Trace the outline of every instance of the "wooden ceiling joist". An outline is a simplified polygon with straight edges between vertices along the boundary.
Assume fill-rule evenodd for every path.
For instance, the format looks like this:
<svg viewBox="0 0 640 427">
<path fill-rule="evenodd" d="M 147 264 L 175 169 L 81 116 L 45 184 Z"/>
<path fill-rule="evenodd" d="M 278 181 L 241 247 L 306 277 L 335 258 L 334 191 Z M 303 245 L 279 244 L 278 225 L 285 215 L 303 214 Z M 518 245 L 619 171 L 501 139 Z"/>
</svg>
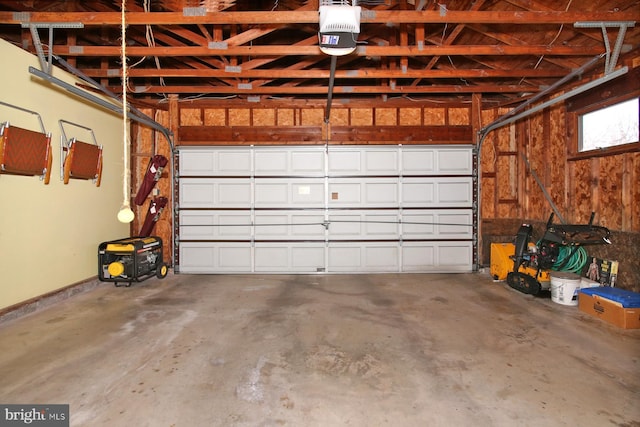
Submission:
<svg viewBox="0 0 640 427">
<path fill-rule="evenodd" d="M 571 24 L 581 21 L 607 22 L 616 21 L 635 21 L 638 17 L 638 13 L 617 11 L 597 12 L 555 11 L 448 11 L 443 14 L 438 11 L 389 10 L 383 11 L 366 10 L 361 17 L 361 24 L 385 24 L 420 23 L 443 24 L 497 24 L 506 23 L 522 25 L 557 24 Z M 318 24 L 318 11 L 254 11 L 252 12 L 237 12 L 209 13 L 198 16 L 186 15 L 180 12 L 127 12 L 126 17 L 127 25 L 175 25 L 210 24 Z M 121 12 L 30 12 L 27 16 L 10 12 L 0 12 L 0 24 L 20 24 L 24 22 L 31 23 L 81 22 L 86 26 L 121 25 Z"/>
</svg>

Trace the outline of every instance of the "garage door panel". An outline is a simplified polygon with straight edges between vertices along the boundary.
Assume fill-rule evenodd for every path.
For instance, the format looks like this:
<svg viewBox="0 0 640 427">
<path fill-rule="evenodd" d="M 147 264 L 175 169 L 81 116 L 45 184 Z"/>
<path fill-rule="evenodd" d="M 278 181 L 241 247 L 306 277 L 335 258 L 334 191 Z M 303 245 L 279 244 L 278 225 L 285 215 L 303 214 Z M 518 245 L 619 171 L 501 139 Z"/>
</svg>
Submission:
<svg viewBox="0 0 640 427">
<path fill-rule="evenodd" d="M 270 147 L 254 147 L 255 176 L 305 176 L 309 175 L 314 176 L 324 176 L 325 163 L 324 152 L 323 148 L 311 147 L 282 147 L 278 148 Z"/>
<path fill-rule="evenodd" d="M 248 244 L 240 243 L 218 243 L 208 242 L 182 242 L 179 247 L 180 255 L 180 264 L 179 271 L 183 273 L 210 273 L 221 272 L 232 273 L 251 272 L 251 249 Z"/>
<path fill-rule="evenodd" d="M 436 238 L 461 239 L 471 239 L 473 235 L 473 216 L 471 210 L 465 209 L 463 210 L 407 210 L 403 211 L 402 220 L 402 235 L 404 239 L 432 239 Z"/>
<path fill-rule="evenodd" d="M 435 237 L 436 229 L 436 212 L 432 211 L 404 211 L 402 217 L 402 235 L 404 239 L 432 239 Z"/>
<path fill-rule="evenodd" d="M 402 153 L 402 176 L 417 175 L 426 175 L 424 174 L 432 175 L 436 173 L 436 164 L 435 151 L 431 149 L 427 149 L 417 147 L 413 148 L 403 148 Z"/>
<path fill-rule="evenodd" d="M 295 180 L 269 179 L 256 179 L 255 186 L 255 207 L 258 208 L 319 208 L 324 206 L 325 194 L 324 183 L 318 180 L 300 179 Z"/>
<path fill-rule="evenodd" d="M 226 147 L 179 148 L 178 227 L 176 245 L 179 271 L 218 273 L 288 273 L 428 272 L 471 271 L 474 258 L 474 218 L 473 152 L 470 146 L 302 146 Z"/>
<path fill-rule="evenodd" d="M 399 271 L 399 265 L 398 261 L 399 247 L 397 243 L 376 242 L 363 245 L 353 242 L 348 243 L 330 243 L 328 249 L 328 270 L 331 272 L 350 272 L 354 273 L 371 272 L 394 272 Z"/>
<path fill-rule="evenodd" d="M 227 149 L 221 148 L 214 150 L 206 148 L 185 148 L 180 150 L 180 176 L 250 176 L 252 170 L 251 153 L 244 149 Z"/>
<path fill-rule="evenodd" d="M 219 208 L 247 207 L 251 206 L 251 186 L 248 181 L 240 179 L 231 179 L 223 181 L 218 181 L 212 178 L 183 178 L 180 182 L 180 193 L 179 204 L 180 208 L 210 208 L 214 207 Z"/>
<path fill-rule="evenodd" d="M 397 179 L 391 178 L 370 178 L 366 180 L 356 179 L 329 179 L 329 206 L 337 208 L 344 207 L 364 208 L 369 207 L 373 208 L 392 207 L 397 207 L 399 202 L 398 185 Z"/>
<path fill-rule="evenodd" d="M 437 205 L 436 196 L 436 182 L 429 182 L 415 178 L 413 179 L 407 178 L 402 181 L 402 203 L 403 207 L 418 207 L 433 206 Z"/>
<path fill-rule="evenodd" d="M 214 205 L 215 201 L 215 189 L 216 183 L 213 181 L 205 179 L 192 179 L 188 180 L 182 179 L 181 183 L 179 205 L 186 208 L 201 207 L 209 207 Z"/>
<path fill-rule="evenodd" d="M 465 174 L 470 175 L 473 171 L 473 155 L 471 150 L 465 149 L 442 148 L 437 151 L 437 172 L 441 174 L 452 174 L 461 175 Z"/>
<path fill-rule="evenodd" d="M 252 234 L 251 225 L 251 214 L 240 211 L 198 211 L 180 211 L 180 238 L 186 240 L 236 239 L 250 239 Z"/>
<path fill-rule="evenodd" d="M 402 258 L 403 262 L 402 269 L 407 272 L 413 271 L 440 272 L 469 271 L 472 263 L 472 255 L 473 251 L 471 242 L 405 242 L 402 248 Z"/>
<path fill-rule="evenodd" d="M 454 178 L 437 183 L 437 200 L 439 204 L 454 207 L 458 206 L 465 207 L 470 207 L 473 202 L 473 184 L 471 178 Z"/>
<path fill-rule="evenodd" d="M 325 158 L 323 149 L 315 149 L 313 150 L 307 149 L 305 150 L 296 150 L 291 153 L 291 164 L 290 169 L 292 175 L 311 175 L 324 176 L 325 170 Z"/>
<path fill-rule="evenodd" d="M 360 150 L 350 149 L 330 149 L 328 156 L 328 168 L 330 175 L 344 175 L 348 174 L 350 175 L 362 173 L 362 154 Z"/>
<path fill-rule="evenodd" d="M 325 261 L 324 260 L 325 252 L 323 244 L 313 243 L 308 242 L 304 244 L 298 243 L 294 244 L 276 243 L 255 243 L 255 272 L 287 273 L 293 272 L 302 273 L 300 272 L 312 273 L 324 270 Z"/>
<path fill-rule="evenodd" d="M 404 176 L 415 175 L 470 175 L 473 173 L 473 150 L 468 146 L 451 147 L 449 146 L 437 146 L 433 147 L 404 147 L 402 150 L 402 173 Z"/>
<path fill-rule="evenodd" d="M 340 147 L 329 149 L 329 176 L 352 175 L 368 175 L 372 176 L 386 175 L 397 176 L 399 173 L 399 154 L 397 148 L 369 147 L 366 151 L 359 147 L 352 147 L 350 148 Z"/>
<path fill-rule="evenodd" d="M 472 262 L 472 247 L 471 242 L 459 242 L 443 243 L 445 242 L 439 244 L 438 249 L 438 264 L 448 270 L 458 270 L 463 271 L 468 269 L 468 267 Z"/>
<path fill-rule="evenodd" d="M 290 170 L 289 153 L 285 150 L 271 150 L 265 151 L 257 150 L 255 153 L 255 176 L 266 175 L 290 175 Z"/>
<path fill-rule="evenodd" d="M 433 271 L 436 266 L 436 250 L 433 243 L 414 243 L 405 242 L 402 247 L 402 271 L 406 272 L 410 272 Z"/>
<path fill-rule="evenodd" d="M 399 216 L 398 211 L 341 211 L 334 214 L 330 214 L 328 218 L 329 224 L 328 231 L 330 240 L 379 240 L 398 239 L 399 235 Z"/>
<path fill-rule="evenodd" d="M 439 212 L 437 217 L 438 229 L 438 234 L 444 238 L 459 239 L 465 238 L 470 239 L 473 237 L 473 213 L 467 209 L 463 211 L 457 211 L 449 213 L 443 212 Z"/>
<path fill-rule="evenodd" d="M 233 182 L 222 182 L 217 185 L 216 204 L 219 207 L 247 207 L 251 206 L 251 184 L 245 181 L 238 180 Z"/>
<path fill-rule="evenodd" d="M 216 263 L 216 248 L 212 245 L 193 243 L 184 243 L 180 245 L 180 272 L 191 273 L 206 273 L 211 272 Z"/>
<path fill-rule="evenodd" d="M 433 178 L 429 181 L 419 178 L 405 178 L 402 182 L 402 202 L 404 207 L 466 207 L 471 208 L 473 201 L 473 183 L 471 178 L 462 177 L 458 178 L 439 177 Z"/>
<path fill-rule="evenodd" d="M 226 150 L 222 150 L 218 153 L 216 165 L 213 175 L 249 176 L 251 174 L 252 168 L 251 154 L 245 150 L 235 149 L 228 149 Z"/>
<path fill-rule="evenodd" d="M 255 213 L 255 239 L 262 239 L 296 240 L 307 239 L 324 239 L 325 231 L 323 214 L 315 212 L 283 211 L 273 212 L 269 211 L 263 212 L 259 211 Z"/>
<path fill-rule="evenodd" d="M 199 150 L 194 149 L 190 150 L 181 150 L 180 155 L 180 176 L 199 176 L 212 174 L 215 170 L 216 160 L 217 156 L 216 153 L 205 149 Z"/>
</svg>

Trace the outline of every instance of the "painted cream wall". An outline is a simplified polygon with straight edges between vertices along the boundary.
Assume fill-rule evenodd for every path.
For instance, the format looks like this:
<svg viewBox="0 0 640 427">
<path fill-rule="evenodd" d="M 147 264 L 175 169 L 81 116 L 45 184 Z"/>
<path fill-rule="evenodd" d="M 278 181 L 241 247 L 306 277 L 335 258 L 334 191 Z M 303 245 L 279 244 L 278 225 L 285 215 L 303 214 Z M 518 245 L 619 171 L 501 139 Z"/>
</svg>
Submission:
<svg viewBox="0 0 640 427">
<path fill-rule="evenodd" d="M 117 222 L 116 214 L 122 203 L 123 152 L 122 119 L 110 111 L 93 105 L 29 73 L 28 66 L 39 68 L 38 58 L 0 39 L 0 55 L 2 62 L 0 69 L 0 101 L 38 112 L 42 117 L 46 131 L 52 134 L 53 163 L 50 184 L 46 185 L 36 177 L 0 175 L 0 310 L 84 280 L 97 277 L 97 247 L 102 242 L 129 236 L 129 225 Z M 92 129 L 99 144 L 103 146 L 103 174 L 100 188 L 91 181 L 72 180 L 65 186 L 60 177 L 60 118 Z M 39 131 L 38 117 L 0 105 L 0 122 L 8 121 L 13 125 Z M 87 142 L 92 142 L 90 134 L 86 131 L 65 125 L 67 137 L 75 136 Z M 73 84 L 73 76 L 56 68 L 52 75 Z"/>
</svg>

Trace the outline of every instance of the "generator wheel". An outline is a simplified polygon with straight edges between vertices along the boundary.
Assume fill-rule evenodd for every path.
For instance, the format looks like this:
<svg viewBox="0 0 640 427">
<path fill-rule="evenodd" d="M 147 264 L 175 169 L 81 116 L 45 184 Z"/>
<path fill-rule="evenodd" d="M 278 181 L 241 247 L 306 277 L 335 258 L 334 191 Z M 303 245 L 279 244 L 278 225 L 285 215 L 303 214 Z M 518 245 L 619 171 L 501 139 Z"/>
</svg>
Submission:
<svg viewBox="0 0 640 427">
<path fill-rule="evenodd" d="M 167 276 L 169 268 L 167 264 L 165 263 L 161 263 L 158 267 L 156 271 L 156 276 L 161 279 L 165 278 Z"/>
</svg>

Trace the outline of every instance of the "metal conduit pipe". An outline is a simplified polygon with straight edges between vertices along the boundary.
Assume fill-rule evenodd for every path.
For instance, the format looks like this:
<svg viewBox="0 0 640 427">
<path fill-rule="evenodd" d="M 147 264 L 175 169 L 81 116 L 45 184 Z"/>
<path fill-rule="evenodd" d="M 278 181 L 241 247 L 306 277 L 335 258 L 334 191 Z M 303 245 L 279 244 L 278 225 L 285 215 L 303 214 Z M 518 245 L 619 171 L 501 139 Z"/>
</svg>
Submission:
<svg viewBox="0 0 640 427">
<path fill-rule="evenodd" d="M 125 112 L 122 106 L 115 105 L 105 100 L 78 88 L 68 83 L 39 70 L 31 66 L 29 68 L 29 72 L 34 75 L 55 84 L 72 93 L 86 100 L 122 115 Z M 172 134 L 170 130 L 164 127 L 147 116 L 142 116 L 132 115 L 129 117 L 133 120 L 146 125 L 161 132 L 165 136 L 171 147 L 171 151 L 173 152 L 173 144 L 171 138 Z"/>
<path fill-rule="evenodd" d="M 542 91 L 541 91 L 534 96 L 530 98 L 507 113 L 501 116 L 481 130 L 481 132 L 493 125 L 502 121 L 525 109 L 528 106 L 552 92 L 576 76 L 583 73 L 594 65 L 606 55 L 604 53 L 595 57 L 580 67 L 574 70 L 570 73 Z"/>
<path fill-rule="evenodd" d="M 78 69 L 74 67 L 62 58 L 56 55 L 52 56 L 68 71 L 89 83 L 99 90 L 113 99 L 121 103 L 121 99 L 114 93 Z M 154 121 L 153 119 L 143 113 L 134 106 L 129 105 L 129 109 L 131 114 L 141 118 Z M 172 153 L 173 151 L 173 146 L 172 141 L 168 139 L 170 146 Z M 167 130 L 169 133 L 171 132 Z"/>
</svg>

